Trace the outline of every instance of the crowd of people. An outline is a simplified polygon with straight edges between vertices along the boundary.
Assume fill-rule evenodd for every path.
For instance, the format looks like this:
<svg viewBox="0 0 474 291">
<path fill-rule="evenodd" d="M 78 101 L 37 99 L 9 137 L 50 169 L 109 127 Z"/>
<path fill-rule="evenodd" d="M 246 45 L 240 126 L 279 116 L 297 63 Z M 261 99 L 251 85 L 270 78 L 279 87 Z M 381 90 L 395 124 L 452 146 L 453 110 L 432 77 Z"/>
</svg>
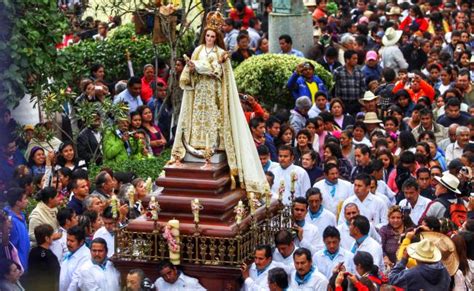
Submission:
<svg viewBox="0 0 474 291">
<path fill-rule="evenodd" d="M 243 289 L 249 290 L 474 290 L 474 192 L 473 185 L 474 147 L 474 56 L 474 13 L 471 2 L 466 0 L 370 1 L 317 0 L 304 2 L 313 17 L 315 46 L 305 52 L 295 49 L 291 35 L 279 36 L 280 53 L 313 59 L 332 74 L 336 85 L 325 84 L 312 63 L 304 60 L 295 68 L 286 85 L 295 107 L 274 109 L 265 105 L 265 96 L 251 96 L 242 90 L 239 97 L 254 143 L 246 146 L 256 148 L 273 196 L 291 209 L 293 227 L 276 233 L 273 245 L 255 245 L 254 262 L 241 266 Z M 40 290 L 120 290 L 121 276 L 110 260 L 115 250 L 115 228 L 145 213 L 144 199 L 155 187 L 141 177 L 103 167 L 95 177 L 89 178 L 89 167 L 105 163 L 154 159 L 173 143 L 179 118 L 183 89 L 178 86 L 183 70 L 200 71 L 188 60 L 178 58 L 173 70 L 163 62 L 159 68 L 145 65 L 141 76 L 123 80 L 107 80 L 107 67 L 95 63 L 80 82 L 78 96 L 60 113 L 68 123 L 66 136 L 57 133 L 54 121 L 19 126 L 8 108 L 1 108 L 0 187 L 2 249 L 0 253 L 0 290 Z M 261 16 L 241 1 L 234 5 L 219 32 L 208 34 L 221 49 L 233 51 L 229 56 L 234 67 L 255 55 L 268 53 L 268 17 L 272 10 L 272 1 L 264 1 Z M 123 279 L 128 290 L 204 290 L 198 280 L 188 276 L 167 260 L 158 265 L 159 278 L 153 284 L 140 269 L 131 270 Z M 90 120 L 81 119 L 76 111 L 87 103 L 101 103 L 107 99 L 128 106 L 128 118 L 112 118 L 95 111 Z M 98 40 L 106 41 L 107 28 L 98 25 Z M 222 33 L 223 43 L 219 44 L 217 33 Z M 119 203 L 114 208 L 113 197 L 118 197 Z M 199 53 L 210 55 L 205 47 Z M 199 99 L 208 93 L 199 91 Z"/>
</svg>

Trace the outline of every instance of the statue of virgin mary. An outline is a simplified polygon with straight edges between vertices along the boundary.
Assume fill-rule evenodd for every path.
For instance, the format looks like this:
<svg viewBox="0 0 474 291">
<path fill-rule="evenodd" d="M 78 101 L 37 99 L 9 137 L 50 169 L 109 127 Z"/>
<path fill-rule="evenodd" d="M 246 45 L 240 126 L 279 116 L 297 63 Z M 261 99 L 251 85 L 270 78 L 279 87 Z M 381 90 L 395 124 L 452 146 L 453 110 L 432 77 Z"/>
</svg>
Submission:
<svg viewBox="0 0 474 291">
<path fill-rule="evenodd" d="M 241 106 L 231 64 L 226 51 L 220 29 L 224 21 L 222 15 L 218 12 L 210 12 L 206 19 L 207 25 L 201 37 L 201 44 L 194 51 L 191 58 L 187 63 L 181 75 L 180 86 L 184 92 L 175 138 L 172 150 L 173 160 L 177 159 L 182 160 L 187 152 L 183 142 L 183 137 L 185 142 L 195 149 L 205 150 L 211 144 L 219 151 L 225 151 L 233 180 L 238 176 L 240 186 L 250 192 L 264 193 L 264 187 L 267 183 L 250 131 Z"/>
</svg>

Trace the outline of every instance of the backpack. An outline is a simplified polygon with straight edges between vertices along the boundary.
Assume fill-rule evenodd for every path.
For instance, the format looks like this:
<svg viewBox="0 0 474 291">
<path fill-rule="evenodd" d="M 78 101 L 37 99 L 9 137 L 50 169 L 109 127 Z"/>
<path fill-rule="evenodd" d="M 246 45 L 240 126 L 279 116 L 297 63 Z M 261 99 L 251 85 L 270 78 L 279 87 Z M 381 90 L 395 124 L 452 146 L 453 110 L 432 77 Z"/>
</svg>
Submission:
<svg viewBox="0 0 474 291">
<path fill-rule="evenodd" d="M 440 198 L 438 198 L 434 201 L 437 201 L 441 203 L 446 209 L 445 214 L 444 216 L 452 221 L 458 228 L 462 226 L 462 225 L 467 219 L 467 209 L 462 199 L 461 198 L 457 198 L 457 202 L 455 203 L 451 203 L 446 199 Z"/>
</svg>

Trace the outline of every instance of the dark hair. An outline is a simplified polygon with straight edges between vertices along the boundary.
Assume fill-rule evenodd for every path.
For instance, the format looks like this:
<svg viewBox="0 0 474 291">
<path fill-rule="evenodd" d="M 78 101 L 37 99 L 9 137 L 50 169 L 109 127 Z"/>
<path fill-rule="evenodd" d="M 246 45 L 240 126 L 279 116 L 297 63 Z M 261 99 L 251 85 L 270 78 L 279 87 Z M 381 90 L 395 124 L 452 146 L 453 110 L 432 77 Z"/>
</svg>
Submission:
<svg viewBox="0 0 474 291">
<path fill-rule="evenodd" d="M 52 236 L 54 232 L 54 230 L 52 226 L 48 224 L 43 224 L 36 226 L 34 229 L 34 235 L 38 246 L 46 242 L 46 238 Z"/>
<path fill-rule="evenodd" d="M 275 234 L 275 246 L 282 245 L 289 245 L 292 243 L 293 239 L 292 234 L 287 230 L 284 229 L 279 231 Z"/>
<path fill-rule="evenodd" d="M 69 207 L 65 207 L 67 208 L 63 208 L 59 209 L 59 210 L 56 217 L 59 224 L 62 228 L 66 224 L 67 220 L 71 220 L 76 213 L 75 213 L 74 209 L 73 209 Z"/>
<path fill-rule="evenodd" d="M 260 244 L 255 247 L 255 251 L 259 251 L 264 250 L 265 252 L 265 254 L 264 254 L 266 258 L 272 257 L 272 250 L 270 245 L 264 244 Z"/>
<path fill-rule="evenodd" d="M 326 49 L 325 56 L 328 57 L 337 57 L 338 54 L 337 49 L 331 46 L 330 46 Z"/>
<path fill-rule="evenodd" d="M 106 209 L 105 207 L 102 217 L 108 219 L 113 219 L 113 214 L 111 205 L 110 207 L 109 205 Z"/>
<path fill-rule="evenodd" d="M 41 150 L 46 156 L 46 153 L 44 149 L 42 147 L 38 146 L 34 146 L 31 150 L 29 155 L 28 157 L 28 161 L 27 165 L 30 167 L 35 166 L 34 157 L 35 153 Z M 45 160 L 44 165 L 46 162 Z"/>
<path fill-rule="evenodd" d="M 109 173 L 105 171 L 101 171 L 96 177 L 95 179 L 95 183 L 96 189 L 101 189 L 103 185 L 103 184 L 107 182 L 107 176 L 110 175 Z"/>
<path fill-rule="evenodd" d="M 99 69 L 104 68 L 105 68 L 103 64 L 97 63 L 94 64 L 93 63 L 90 69 L 90 74 L 93 76 Z"/>
<path fill-rule="evenodd" d="M 281 124 L 281 122 L 277 117 L 273 116 L 269 116 L 269 117 L 266 122 L 266 128 L 270 128 L 275 124 L 273 123 L 277 123 Z"/>
<path fill-rule="evenodd" d="M 363 251 L 358 251 L 354 256 L 353 260 L 355 266 L 359 265 L 364 271 L 369 273 L 374 276 L 378 276 L 378 268 L 375 264 L 374 266 L 374 261 L 372 256 L 370 253 Z"/>
<path fill-rule="evenodd" d="M 136 84 L 140 84 L 141 86 L 141 79 L 139 77 L 133 76 L 134 77 L 130 77 L 127 83 L 127 87 L 129 87 L 129 88 Z"/>
<path fill-rule="evenodd" d="M 438 218 L 434 216 L 427 216 L 421 221 L 425 222 L 425 223 L 430 229 L 431 230 L 435 232 L 440 232 L 441 228 L 441 224 Z"/>
<path fill-rule="evenodd" d="M 394 69 L 390 68 L 384 68 L 382 71 L 383 78 L 384 78 L 387 83 L 390 83 L 396 79 L 396 73 Z"/>
<path fill-rule="evenodd" d="M 82 168 L 78 168 L 80 169 L 75 169 L 72 173 L 71 179 L 76 179 L 80 178 L 84 179 L 88 181 L 88 171 Z"/>
<path fill-rule="evenodd" d="M 411 177 L 404 181 L 404 182 L 402 186 L 402 191 L 404 191 L 409 188 L 413 188 L 417 191 L 419 191 L 419 185 L 416 179 L 412 177 Z"/>
<path fill-rule="evenodd" d="M 328 148 L 332 155 L 339 159 L 343 158 L 342 150 L 341 149 L 337 144 L 330 142 L 325 145 L 324 144 L 324 149 Z"/>
<path fill-rule="evenodd" d="M 67 234 L 75 237 L 78 242 L 81 242 L 85 240 L 86 232 L 85 234 L 85 229 L 80 227 L 79 225 L 75 226 L 74 226 L 67 230 Z"/>
<path fill-rule="evenodd" d="M 73 148 L 74 152 L 74 156 L 72 161 L 75 165 L 79 160 L 79 159 L 77 156 L 77 152 L 74 145 L 71 141 L 64 141 L 60 146 L 58 150 L 59 154 L 57 157 L 57 159 L 56 164 L 62 166 L 60 167 L 64 167 L 66 163 L 66 161 L 62 154 L 62 152 L 67 146 L 71 146 Z"/>
<path fill-rule="evenodd" d="M 352 58 L 353 55 L 357 55 L 357 52 L 354 50 L 348 50 L 344 52 L 344 60 L 348 60 Z"/>
<path fill-rule="evenodd" d="M 296 133 L 296 138 L 301 135 L 305 135 L 308 139 L 310 142 L 311 140 L 311 134 L 309 130 L 305 128 L 304 128 L 300 130 L 299 130 L 297 134 Z"/>
<path fill-rule="evenodd" d="M 168 268 L 175 270 L 176 270 L 176 266 L 173 264 L 168 260 L 162 260 L 158 265 L 157 267 L 159 274 L 163 269 Z"/>
<path fill-rule="evenodd" d="M 238 34 L 237 41 L 238 42 L 240 42 L 242 39 L 247 38 L 245 39 L 250 39 L 250 36 L 248 34 L 241 32 Z"/>
<path fill-rule="evenodd" d="M 8 275 L 11 271 L 10 269 L 12 265 L 16 265 L 18 269 L 21 269 L 21 267 L 15 262 L 11 260 L 7 259 L 3 259 L 1 260 L 0 261 L 0 281 L 2 281 L 6 279 L 6 275 Z"/>
<path fill-rule="evenodd" d="M 266 122 L 262 119 L 264 118 L 259 117 L 255 117 L 255 118 L 250 119 L 249 124 L 250 128 L 257 128 L 259 124 L 264 123 Z"/>
<path fill-rule="evenodd" d="M 354 227 L 357 227 L 362 235 L 366 235 L 369 233 L 370 229 L 370 223 L 368 219 L 365 216 L 361 215 L 356 215 L 352 220 L 352 225 L 353 223 Z"/>
<path fill-rule="evenodd" d="M 270 152 L 267 146 L 265 145 L 261 145 L 257 147 L 257 151 L 259 156 L 265 156 L 270 154 Z"/>
<path fill-rule="evenodd" d="M 426 174 L 430 175 L 430 170 L 427 168 L 419 168 L 416 172 L 416 177 L 419 178 L 420 174 L 423 173 L 428 173 Z"/>
<path fill-rule="evenodd" d="M 306 199 L 305 198 L 300 196 L 301 197 L 296 197 L 293 202 L 293 206 L 297 203 L 306 205 L 306 209 L 308 207 L 308 203 Z"/>
<path fill-rule="evenodd" d="M 359 180 L 363 182 L 365 186 L 369 186 L 370 184 L 370 176 L 368 174 L 364 173 L 359 173 L 361 174 L 356 175 L 354 179 L 354 181 L 357 180 Z"/>
<path fill-rule="evenodd" d="M 331 163 L 325 163 L 323 169 L 324 173 L 327 175 L 331 169 L 336 168 L 337 168 L 339 172 L 339 168 L 338 165 Z"/>
<path fill-rule="evenodd" d="M 402 153 L 399 158 L 399 164 L 410 164 L 415 163 L 416 160 L 415 155 L 413 152 L 409 151 L 406 151 Z"/>
<path fill-rule="evenodd" d="M 419 142 L 427 135 L 431 141 L 435 142 L 436 139 L 434 133 L 430 130 L 426 130 L 428 131 L 423 131 L 419 134 L 418 139 Z"/>
<path fill-rule="evenodd" d="M 323 240 L 329 237 L 334 237 L 338 239 L 339 240 L 341 239 L 339 230 L 336 227 L 332 226 L 328 226 L 324 229 L 323 234 Z"/>
<path fill-rule="evenodd" d="M 306 259 L 311 262 L 312 260 L 312 258 L 311 251 L 306 248 L 302 247 L 297 249 L 296 249 L 293 254 L 293 258 L 297 257 L 295 256 L 300 256 L 305 255 Z"/>
<path fill-rule="evenodd" d="M 315 187 L 312 187 L 310 188 L 306 191 L 306 199 L 308 200 L 311 196 L 315 195 L 319 195 L 322 200 L 322 194 L 319 188 Z"/>
<path fill-rule="evenodd" d="M 282 34 L 279 38 L 279 42 L 281 40 L 285 40 L 286 43 L 292 44 L 292 39 L 289 35 L 285 34 L 283 36 Z"/>
<path fill-rule="evenodd" d="M 269 269 L 268 276 L 268 282 L 271 283 L 275 283 L 278 287 L 283 289 L 283 290 L 287 289 L 289 285 L 288 280 L 288 276 L 284 269 L 279 267 L 277 267 L 270 270 Z"/>
<path fill-rule="evenodd" d="M 23 200 L 22 199 L 25 194 L 25 190 L 23 188 L 15 187 L 14 187 L 9 189 L 8 190 L 6 194 L 6 199 L 10 207 L 14 207 L 17 201 Z"/>
<path fill-rule="evenodd" d="M 401 131 L 398 138 L 400 142 L 400 148 L 405 151 L 415 146 L 416 144 L 416 140 L 412 132 L 408 131 Z"/>
<path fill-rule="evenodd" d="M 104 246 L 106 253 L 108 250 L 107 241 L 106 243 L 105 239 L 104 239 L 100 237 L 95 237 L 97 238 L 93 239 L 90 245 L 92 249 L 93 244 L 102 244 Z"/>
<path fill-rule="evenodd" d="M 278 152 L 283 151 L 289 151 L 292 156 L 294 155 L 292 147 L 288 145 L 282 145 L 278 148 Z"/>
<path fill-rule="evenodd" d="M 42 189 L 36 194 L 35 200 L 36 199 L 37 201 L 41 201 L 46 204 L 48 203 L 50 199 L 54 199 L 57 195 L 57 190 L 53 187 L 46 187 Z"/>
<path fill-rule="evenodd" d="M 311 149 L 312 150 L 310 150 L 303 152 L 301 156 L 303 157 L 304 155 L 309 154 L 311 158 L 312 161 L 318 161 L 319 156 L 318 155 L 315 151 Z"/>
</svg>

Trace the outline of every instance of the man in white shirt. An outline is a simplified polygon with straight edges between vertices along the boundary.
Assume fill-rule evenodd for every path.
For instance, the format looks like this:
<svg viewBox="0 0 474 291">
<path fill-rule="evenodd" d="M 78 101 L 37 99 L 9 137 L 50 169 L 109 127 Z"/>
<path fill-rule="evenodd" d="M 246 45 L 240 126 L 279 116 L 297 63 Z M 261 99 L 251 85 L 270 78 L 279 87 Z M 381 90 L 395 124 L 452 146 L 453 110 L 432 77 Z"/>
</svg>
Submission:
<svg viewBox="0 0 474 291">
<path fill-rule="evenodd" d="M 72 208 L 61 208 L 58 212 L 56 217 L 58 221 L 60 228 L 59 226 L 58 232 L 62 234 L 60 238 L 52 242 L 50 249 L 56 256 L 58 259 L 59 263 L 61 263 L 68 251 L 67 242 L 67 231 L 78 223 L 77 216 L 75 212 Z"/>
<path fill-rule="evenodd" d="M 368 219 L 364 216 L 358 215 L 351 220 L 349 228 L 350 230 L 350 235 L 356 240 L 350 251 L 354 254 L 359 251 L 363 251 L 368 252 L 373 256 L 374 262 L 379 268 L 382 272 L 384 269 L 383 253 L 382 246 L 376 241 L 368 235 L 370 230 L 370 223 Z"/>
<path fill-rule="evenodd" d="M 431 200 L 427 198 L 420 195 L 420 191 L 418 182 L 413 178 L 408 178 L 403 184 L 402 189 L 406 199 L 400 201 L 399 205 L 402 209 L 404 213 L 408 213 L 412 221 L 417 225 L 419 224 L 419 221 L 422 215 L 425 211 L 427 207 Z"/>
<path fill-rule="evenodd" d="M 314 187 L 309 189 L 306 193 L 306 198 L 309 205 L 308 212 L 305 218 L 306 222 L 310 223 L 314 225 L 318 228 L 320 232 L 324 232 L 325 228 L 329 226 L 336 226 L 336 216 L 331 212 L 326 209 L 322 204 L 323 199 L 321 193 L 319 189 Z"/>
<path fill-rule="evenodd" d="M 155 282 L 155 286 L 157 290 L 164 291 L 172 291 L 191 290 L 200 291 L 207 290 L 199 283 L 198 279 L 190 277 L 186 275 L 182 272 L 177 270 L 176 266 L 169 261 L 165 260 L 158 265 L 158 269 L 160 276 Z"/>
<path fill-rule="evenodd" d="M 60 286 L 59 291 L 76 291 L 78 288 L 78 281 L 80 273 L 80 268 L 83 264 L 91 259 L 91 254 L 89 250 L 85 244 L 85 231 L 78 226 L 74 226 L 68 230 L 67 237 L 67 245 L 69 252 L 65 255 L 63 260 L 61 264 L 60 279 L 59 284 Z"/>
<path fill-rule="evenodd" d="M 449 164 L 453 159 L 460 158 L 462 157 L 464 146 L 465 146 L 469 143 L 470 139 L 470 131 L 468 127 L 464 126 L 459 126 L 456 130 L 456 142 L 450 144 L 446 147 L 445 156 L 446 160 L 446 164 Z"/>
<path fill-rule="evenodd" d="M 279 166 L 273 169 L 272 171 L 275 177 L 271 191 L 274 199 L 277 199 L 280 187 L 282 188 L 283 194 L 283 204 L 288 205 L 291 203 L 291 190 L 294 189 L 294 197 L 305 197 L 306 192 L 311 186 L 309 177 L 306 171 L 302 168 L 293 164 L 294 158 L 293 150 L 290 146 L 284 145 L 278 149 L 279 162 Z"/>
<path fill-rule="evenodd" d="M 337 214 L 338 205 L 348 198 L 352 192 L 352 184 L 349 182 L 339 178 L 339 170 L 337 165 L 331 163 L 324 166 L 324 179 L 321 180 L 315 183 L 313 187 L 317 188 L 321 191 L 322 195 L 322 204 L 327 210 L 331 212 L 335 215 Z"/>
<path fill-rule="evenodd" d="M 293 267 L 293 256 L 292 256 L 296 249 L 295 243 L 294 243 L 292 235 L 288 230 L 284 229 L 276 233 L 275 238 L 275 245 L 276 247 L 273 253 L 273 261 L 282 263 L 286 266 L 290 266 Z M 288 270 L 292 270 L 289 267 Z"/>
<path fill-rule="evenodd" d="M 273 261 L 272 258 L 271 247 L 268 245 L 258 245 L 256 248 L 254 258 L 254 263 L 251 264 L 250 268 L 244 263 L 242 264 L 241 269 L 242 274 L 244 281 L 244 288 L 241 290 L 248 291 L 254 291 L 269 290 L 268 283 L 268 274 L 271 269 L 278 267 L 285 269 L 285 266 L 281 263 Z"/>
<path fill-rule="evenodd" d="M 298 197 L 294 200 L 293 207 L 293 218 L 294 224 L 293 228 L 296 232 L 295 244 L 298 248 L 303 247 L 308 248 L 312 254 L 324 248 L 324 245 L 322 239 L 322 235 L 316 226 L 310 223 L 306 222 L 305 218 L 308 211 L 308 205 L 306 199 L 302 197 Z"/>
<path fill-rule="evenodd" d="M 327 290 L 329 282 L 324 275 L 317 271 L 313 264 L 311 252 L 305 248 L 301 248 L 296 250 L 293 256 L 294 260 L 295 270 L 291 273 L 290 280 L 290 285 L 289 290 Z"/>
<path fill-rule="evenodd" d="M 247 30 L 250 38 L 250 47 L 255 50 L 258 49 L 258 43 L 261 37 L 258 31 L 259 31 L 261 27 L 261 23 L 258 18 L 254 17 L 249 20 L 249 26 Z"/>
<path fill-rule="evenodd" d="M 96 231 L 93 237 L 93 239 L 98 238 L 102 238 L 107 242 L 107 246 L 108 250 L 107 255 L 110 259 L 114 254 L 115 250 L 115 240 L 114 235 L 115 221 L 113 218 L 112 209 L 109 205 L 104 211 L 102 218 L 104 225 Z"/>
<path fill-rule="evenodd" d="M 344 208 L 345 205 L 349 203 L 354 203 L 358 206 L 360 213 L 369 219 L 369 221 L 379 228 L 388 223 L 387 212 L 388 214 L 388 208 L 384 201 L 375 195 L 370 193 L 370 176 L 364 173 L 363 173 L 356 176 L 354 182 L 354 193 L 356 194 L 351 196 L 345 200 L 342 206 Z M 343 222 L 342 215 L 339 218 L 339 224 Z"/>
<path fill-rule="evenodd" d="M 344 216 L 344 222 L 338 225 L 337 228 L 340 233 L 341 237 L 341 245 L 344 249 L 349 250 L 351 249 L 355 241 L 350 235 L 350 231 L 349 228 L 351 219 L 361 214 L 357 205 L 354 203 L 347 203 L 344 207 L 342 212 Z M 369 236 L 371 237 L 379 243 L 381 243 L 381 238 L 372 223 L 370 226 Z"/>
<path fill-rule="evenodd" d="M 328 280 L 332 277 L 334 268 L 338 266 L 344 265 L 347 271 L 353 273 L 355 272 L 355 268 L 353 264 L 353 254 L 349 251 L 341 247 L 340 248 L 341 237 L 339 231 L 334 226 L 329 226 L 324 230 L 323 235 L 323 240 L 325 245 L 325 249 L 319 251 L 313 255 L 313 265 L 317 266 L 318 271 L 322 273 Z"/>
<path fill-rule="evenodd" d="M 112 262 L 107 257 L 107 244 L 105 240 L 101 238 L 96 238 L 91 243 L 91 250 L 90 250 L 92 259 L 85 262 L 80 269 L 78 283 L 80 290 L 97 290 L 120 291 L 120 273 L 115 268 Z"/>
</svg>

